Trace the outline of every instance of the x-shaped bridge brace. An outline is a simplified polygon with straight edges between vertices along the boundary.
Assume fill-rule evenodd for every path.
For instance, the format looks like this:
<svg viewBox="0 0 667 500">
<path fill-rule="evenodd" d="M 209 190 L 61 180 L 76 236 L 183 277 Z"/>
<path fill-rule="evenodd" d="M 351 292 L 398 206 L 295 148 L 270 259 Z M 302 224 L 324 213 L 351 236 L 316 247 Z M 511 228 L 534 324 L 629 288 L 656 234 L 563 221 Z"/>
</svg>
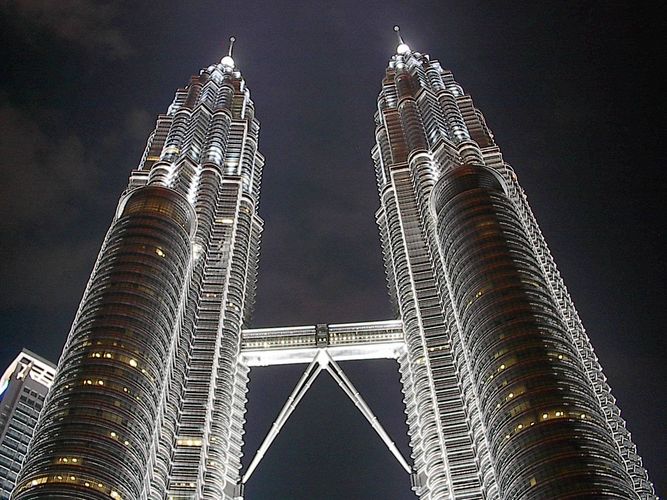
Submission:
<svg viewBox="0 0 667 500">
<path fill-rule="evenodd" d="M 309 334 L 299 329 L 300 342 L 280 340 L 280 344 L 274 340 L 283 337 L 284 333 L 278 330 L 244 330 L 246 358 L 253 365 L 290 363 L 306 361 L 304 354 L 310 362 L 267 434 L 242 478 L 241 485 L 245 485 L 277 436 L 301 400 L 323 370 L 328 372 L 367 420 L 405 471 L 412 475 L 412 469 L 360 394 L 335 360 L 334 355 L 340 359 L 359 359 L 381 357 L 395 357 L 402 344 L 402 332 L 399 322 L 391 321 L 343 325 L 318 325 L 317 330 L 311 327 L 315 336 L 315 342 L 308 341 Z M 274 351 L 272 362 L 266 363 L 261 361 L 257 354 L 261 351 L 268 352 Z M 277 352 L 290 351 L 288 362 Z M 265 339 L 272 338 L 274 343 L 256 341 L 260 335 Z M 342 351 L 336 347 L 339 342 L 345 345 Z M 329 338 L 329 328 L 335 333 Z M 326 331 L 326 340 L 322 337 Z M 291 336 L 296 332 L 292 329 Z M 298 327 L 304 329 L 310 327 Z"/>
</svg>

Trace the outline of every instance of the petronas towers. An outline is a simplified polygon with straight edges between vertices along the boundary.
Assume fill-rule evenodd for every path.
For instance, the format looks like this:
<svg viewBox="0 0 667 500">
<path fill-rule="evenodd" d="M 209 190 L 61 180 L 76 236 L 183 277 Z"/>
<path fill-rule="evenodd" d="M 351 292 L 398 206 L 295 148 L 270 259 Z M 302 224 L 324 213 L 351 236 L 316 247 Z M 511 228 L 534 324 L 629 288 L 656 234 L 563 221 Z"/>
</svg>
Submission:
<svg viewBox="0 0 667 500">
<path fill-rule="evenodd" d="M 258 150 L 259 125 L 249 91 L 231 53 L 193 77 L 176 95 L 166 114 L 159 115 L 138 168 L 132 172 L 86 288 L 12 498 L 149 499 L 240 499 L 250 475 L 318 374 L 328 372 L 369 421 L 405 470 L 416 496 L 424 500 L 456 499 L 657 498 L 586 334 L 511 166 L 505 162 L 480 111 L 447 69 L 400 41 L 382 82 L 375 115 L 375 145 L 372 152 L 380 199 L 377 215 L 390 295 L 397 317 L 381 322 L 248 329 L 254 302 L 262 221 L 257 213 L 264 158 Z M 248 373 L 256 365 L 304 363 L 307 368 L 254 459 L 242 472 L 241 462 Z M 396 358 L 401 377 L 412 456 L 405 460 L 339 364 L 339 360 Z"/>
</svg>

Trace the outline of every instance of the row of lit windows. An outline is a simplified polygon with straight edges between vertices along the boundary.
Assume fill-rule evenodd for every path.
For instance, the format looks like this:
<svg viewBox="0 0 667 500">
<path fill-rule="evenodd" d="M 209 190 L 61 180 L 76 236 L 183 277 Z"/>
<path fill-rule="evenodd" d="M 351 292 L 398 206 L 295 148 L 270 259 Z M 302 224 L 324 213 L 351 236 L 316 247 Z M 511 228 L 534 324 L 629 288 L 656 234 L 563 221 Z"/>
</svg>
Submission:
<svg viewBox="0 0 667 500">
<path fill-rule="evenodd" d="M 260 347 L 266 348 L 275 347 L 283 345 L 290 345 L 303 346 L 314 345 L 315 341 L 313 337 L 308 337 L 302 340 L 277 340 L 269 342 L 267 341 L 244 342 L 243 347 L 247 349 Z"/>
<path fill-rule="evenodd" d="M 104 483 L 84 478 L 78 477 L 74 475 L 65 475 L 57 474 L 59 475 L 45 476 L 33 479 L 24 484 L 18 491 L 24 491 L 29 488 L 52 483 L 58 483 L 77 484 L 89 488 L 93 488 L 109 495 L 110 498 L 117 500 L 122 500 L 122 496 L 115 490 L 105 485 Z"/>
</svg>

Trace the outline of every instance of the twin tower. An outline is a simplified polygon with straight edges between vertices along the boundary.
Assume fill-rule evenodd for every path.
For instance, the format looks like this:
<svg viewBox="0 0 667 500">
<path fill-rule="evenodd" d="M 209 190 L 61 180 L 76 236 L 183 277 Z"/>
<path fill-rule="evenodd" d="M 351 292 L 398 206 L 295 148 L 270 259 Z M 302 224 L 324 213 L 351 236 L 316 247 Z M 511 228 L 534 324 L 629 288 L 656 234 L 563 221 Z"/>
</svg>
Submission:
<svg viewBox="0 0 667 500">
<path fill-rule="evenodd" d="M 400 41 L 382 82 L 375 115 L 375 145 L 371 151 L 381 201 L 376 213 L 390 294 L 398 319 L 380 322 L 246 330 L 253 307 L 263 220 L 257 215 L 264 158 L 258 150 L 259 125 L 248 89 L 231 54 L 192 77 L 186 88 L 178 90 L 166 114 L 159 115 L 138 168 L 133 170 L 101 249 L 69 335 L 52 386 L 12 498 L 17 500 L 40 499 L 240 499 L 249 477 L 297 403 L 322 369 L 328 371 L 368 418 L 409 475 L 415 495 L 423 500 L 604 498 L 655 499 L 655 494 L 586 334 L 512 168 L 504 160 L 480 112 L 446 68 Z M 343 359 L 395 358 L 399 365 L 412 453 L 405 461 L 337 363 Z M 248 374 L 252 366 L 305 362 L 307 369 L 250 466 L 240 475 Z"/>
</svg>

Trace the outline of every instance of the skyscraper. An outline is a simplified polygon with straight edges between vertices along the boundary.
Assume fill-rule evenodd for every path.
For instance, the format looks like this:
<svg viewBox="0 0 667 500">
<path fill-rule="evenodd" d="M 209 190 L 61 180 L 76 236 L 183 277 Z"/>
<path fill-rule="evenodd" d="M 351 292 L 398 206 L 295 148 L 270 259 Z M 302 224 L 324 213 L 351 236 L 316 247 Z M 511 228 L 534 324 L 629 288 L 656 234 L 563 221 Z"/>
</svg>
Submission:
<svg viewBox="0 0 667 500">
<path fill-rule="evenodd" d="M 47 393 L 52 383 L 55 372 L 55 365 L 29 351 L 24 349 L 7 368 L 0 379 L 0 499 L 9 498 L 19 472 Z"/>
<path fill-rule="evenodd" d="M 263 159 L 257 148 L 259 126 L 248 90 L 231 53 L 193 77 L 186 88 L 178 90 L 166 114 L 159 116 L 138 168 L 134 170 L 104 241 L 63 351 L 56 377 L 15 492 L 15 498 L 164 498 L 228 498 L 236 487 L 240 464 L 247 371 L 238 360 L 241 325 L 252 309 L 262 220 L 256 215 Z"/>
<path fill-rule="evenodd" d="M 428 56 L 412 50 L 399 36 L 399 44 L 383 79 L 376 116 L 376 145 L 372 152 L 382 204 L 377 213 L 390 292 L 403 323 L 407 348 L 400 360 L 416 473 L 422 498 L 553 498 L 583 495 L 591 497 L 653 498 L 653 490 L 582 325 L 511 166 L 505 162 L 482 115 L 449 71 Z"/>
<path fill-rule="evenodd" d="M 482 116 L 448 70 L 400 41 L 382 83 L 375 120 L 376 144 L 372 151 L 380 198 L 377 215 L 390 293 L 398 319 L 364 323 L 245 329 L 252 309 L 262 221 L 257 214 L 263 157 L 257 152 L 258 126 L 249 94 L 231 53 L 196 76 L 177 94 L 167 113 L 159 116 L 138 169 L 133 171 L 99 255 L 61 358 L 57 375 L 13 498 L 235 499 L 243 496 L 243 487 L 293 411 L 320 373 L 328 372 L 360 410 L 411 478 L 413 489 L 421 499 L 550 499 L 564 497 L 654 498 L 653 491 L 591 347 L 511 167 L 505 163 Z M 406 461 L 337 362 L 343 359 L 396 358 L 401 374 L 412 456 Z M 248 372 L 253 366 L 304 362 L 307 368 L 242 477 L 240 464 Z"/>
</svg>

